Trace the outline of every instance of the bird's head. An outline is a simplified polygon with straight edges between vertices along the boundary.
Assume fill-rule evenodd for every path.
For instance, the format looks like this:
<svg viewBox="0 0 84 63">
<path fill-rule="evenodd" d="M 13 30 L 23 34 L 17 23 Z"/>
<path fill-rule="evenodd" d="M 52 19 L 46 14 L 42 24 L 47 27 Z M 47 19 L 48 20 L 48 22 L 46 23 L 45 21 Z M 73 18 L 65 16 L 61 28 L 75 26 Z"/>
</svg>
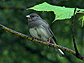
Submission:
<svg viewBox="0 0 84 63">
<path fill-rule="evenodd" d="M 28 22 L 29 21 L 32 22 L 30 21 L 35 21 L 39 19 L 41 19 L 41 18 L 38 14 L 32 13 L 32 14 L 25 16 L 28 18 Z"/>
</svg>

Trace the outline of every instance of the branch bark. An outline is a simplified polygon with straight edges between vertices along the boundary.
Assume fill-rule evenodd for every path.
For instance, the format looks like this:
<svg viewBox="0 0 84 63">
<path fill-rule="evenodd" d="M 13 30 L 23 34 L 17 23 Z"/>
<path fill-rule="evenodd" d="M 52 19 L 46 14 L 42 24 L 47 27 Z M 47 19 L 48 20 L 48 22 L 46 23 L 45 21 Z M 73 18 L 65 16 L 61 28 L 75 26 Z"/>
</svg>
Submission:
<svg viewBox="0 0 84 63">
<path fill-rule="evenodd" d="M 56 48 L 61 49 L 64 51 L 66 51 L 74 55 L 75 56 L 80 59 L 84 61 L 84 56 L 80 55 L 77 56 L 79 57 L 76 56 L 76 52 L 68 48 L 62 46 L 56 45 L 53 44 L 48 42 L 44 42 L 34 38 L 32 38 L 26 35 L 15 31 L 0 24 L 0 28 L 1 28 L 11 33 L 22 37 L 32 41 L 35 42 L 45 45 Z"/>
<path fill-rule="evenodd" d="M 20 7 L 8 6 L 2 7 L 4 6 L 0 6 L 0 9 L 14 9 L 18 10 L 16 9 L 24 10 L 28 7 Z"/>
<path fill-rule="evenodd" d="M 74 27 L 74 21 L 76 10 L 76 9 L 75 7 L 74 13 L 72 19 L 72 34 L 73 42 L 76 53 L 76 57 L 82 59 L 82 54 L 80 54 L 77 48 L 76 41 L 75 40 Z"/>
</svg>

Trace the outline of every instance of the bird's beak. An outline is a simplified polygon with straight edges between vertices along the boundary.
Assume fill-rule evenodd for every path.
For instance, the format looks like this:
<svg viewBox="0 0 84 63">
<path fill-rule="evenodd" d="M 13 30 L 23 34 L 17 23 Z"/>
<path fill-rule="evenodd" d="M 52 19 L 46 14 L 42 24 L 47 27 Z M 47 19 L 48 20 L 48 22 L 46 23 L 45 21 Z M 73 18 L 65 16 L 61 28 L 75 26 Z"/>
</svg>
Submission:
<svg viewBox="0 0 84 63">
<path fill-rule="evenodd" d="M 30 15 L 25 16 L 28 18 L 30 18 Z"/>
</svg>

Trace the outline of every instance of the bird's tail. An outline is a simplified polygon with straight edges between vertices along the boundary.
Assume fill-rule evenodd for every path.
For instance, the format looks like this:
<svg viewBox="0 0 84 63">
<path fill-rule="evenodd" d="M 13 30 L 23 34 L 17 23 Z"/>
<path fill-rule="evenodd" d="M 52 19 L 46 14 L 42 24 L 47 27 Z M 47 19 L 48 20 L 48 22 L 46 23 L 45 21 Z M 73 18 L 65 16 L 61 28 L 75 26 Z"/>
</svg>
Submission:
<svg viewBox="0 0 84 63">
<path fill-rule="evenodd" d="M 60 57 L 64 57 L 64 52 L 60 49 L 55 48 L 55 49 L 60 56 Z M 52 39 L 51 41 L 56 45 L 56 42 Z"/>
<path fill-rule="evenodd" d="M 55 51 L 56 50 L 60 57 L 64 57 L 64 52 L 60 49 L 56 49 L 55 47 Z"/>
</svg>

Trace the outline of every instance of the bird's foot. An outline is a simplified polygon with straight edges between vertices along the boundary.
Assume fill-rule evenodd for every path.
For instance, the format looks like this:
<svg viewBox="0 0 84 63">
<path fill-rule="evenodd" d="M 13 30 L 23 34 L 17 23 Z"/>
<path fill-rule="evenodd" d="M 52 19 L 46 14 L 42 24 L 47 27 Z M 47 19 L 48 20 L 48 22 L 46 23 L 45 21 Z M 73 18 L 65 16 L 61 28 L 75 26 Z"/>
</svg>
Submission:
<svg viewBox="0 0 84 63">
<path fill-rule="evenodd" d="M 48 40 L 49 43 L 52 41 Z"/>
</svg>

